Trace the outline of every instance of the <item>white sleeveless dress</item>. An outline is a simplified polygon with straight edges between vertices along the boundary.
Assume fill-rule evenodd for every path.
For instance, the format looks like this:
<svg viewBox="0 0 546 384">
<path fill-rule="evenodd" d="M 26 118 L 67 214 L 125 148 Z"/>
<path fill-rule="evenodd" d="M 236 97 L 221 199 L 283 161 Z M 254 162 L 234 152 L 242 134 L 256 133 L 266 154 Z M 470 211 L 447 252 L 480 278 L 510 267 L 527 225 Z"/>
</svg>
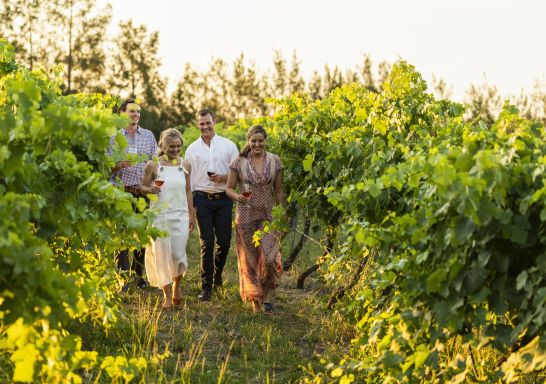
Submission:
<svg viewBox="0 0 546 384">
<path fill-rule="evenodd" d="M 151 286 L 161 288 L 172 283 L 174 278 L 185 273 L 188 266 L 186 247 L 189 235 L 189 213 L 186 194 L 186 180 L 185 176 L 187 172 L 181 165 L 169 166 L 158 164 L 158 178 L 163 178 L 164 182 L 156 202 L 151 202 L 151 206 L 159 208 L 159 213 L 153 223 L 154 227 L 167 232 L 167 237 L 157 238 L 146 250 L 145 264 L 147 277 Z"/>
</svg>

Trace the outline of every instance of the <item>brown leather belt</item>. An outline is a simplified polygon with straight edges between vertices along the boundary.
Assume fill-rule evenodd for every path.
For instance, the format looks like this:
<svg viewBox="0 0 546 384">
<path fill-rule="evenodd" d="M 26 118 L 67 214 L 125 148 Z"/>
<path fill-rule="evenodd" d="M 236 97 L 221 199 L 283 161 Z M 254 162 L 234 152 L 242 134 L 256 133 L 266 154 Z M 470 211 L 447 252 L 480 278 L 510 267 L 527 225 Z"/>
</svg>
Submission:
<svg viewBox="0 0 546 384">
<path fill-rule="evenodd" d="M 194 191 L 194 194 L 208 198 L 210 200 L 219 200 L 227 196 L 226 192 L 222 192 L 210 193 L 202 191 Z"/>
<path fill-rule="evenodd" d="M 137 194 L 137 195 L 141 194 L 140 187 L 141 186 L 125 186 L 124 188 L 126 192 L 132 193 L 133 194 Z"/>
</svg>

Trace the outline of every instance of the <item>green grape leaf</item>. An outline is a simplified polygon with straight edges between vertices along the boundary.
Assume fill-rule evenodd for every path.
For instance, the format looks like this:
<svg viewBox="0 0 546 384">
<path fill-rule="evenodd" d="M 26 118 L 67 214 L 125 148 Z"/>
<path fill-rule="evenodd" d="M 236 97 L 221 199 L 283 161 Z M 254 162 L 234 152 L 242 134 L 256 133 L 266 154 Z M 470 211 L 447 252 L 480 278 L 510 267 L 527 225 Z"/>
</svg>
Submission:
<svg viewBox="0 0 546 384">
<path fill-rule="evenodd" d="M 302 163 L 303 165 L 303 169 L 307 172 L 311 172 L 314 159 L 314 158 L 312 154 L 307 154 L 305 157 L 305 158 Z"/>
<path fill-rule="evenodd" d="M 528 279 L 528 275 L 527 271 L 523 270 L 520 274 L 519 273 L 516 279 L 516 289 L 519 290 L 523 289 L 524 288 L 526 284 Z"/>
</svg>

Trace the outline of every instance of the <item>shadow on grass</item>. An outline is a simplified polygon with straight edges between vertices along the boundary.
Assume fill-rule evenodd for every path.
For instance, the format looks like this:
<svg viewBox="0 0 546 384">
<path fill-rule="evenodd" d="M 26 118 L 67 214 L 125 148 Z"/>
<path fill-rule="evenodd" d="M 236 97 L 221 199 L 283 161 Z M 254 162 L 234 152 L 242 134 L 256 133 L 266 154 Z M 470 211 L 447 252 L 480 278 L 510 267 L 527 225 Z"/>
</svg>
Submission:
<svg viewBox="0 0 546 384">
<path fill-rule="evenodd" d="M 222 289 L 214 293 L 211 302 L 200 302 L 197 297 L 200 291 L 199 246 L 197 234 L 192 232 L 188 247 L 189 271 L 182 281 L 183 293 L 182 305 L 173 311 L 161 311 L 161 291 L 153 288 L 142 291 L 135 288 L 122 297 L 121 317 L 117 326 L 108 334 L 87 325 L 75 325 L 74 331 L 82 336 L 86 349 L 94 349 L 102 355 L 122 354 L 127 356 L 144 357 L 149 362 L 144 376 L 138 379 L 142 382 L 211 383 L 283 383 L 296 382 L 303 373 L 300 367 L 318 363 L 317 354 L 325 354 L 331 358 L 342 354 L 351 336 L 345 327 L 340 328 L 339 318 L 333 321 L 331 312 L 325 310 L 325 298 L 321 296 L 323 288 L 318 278 L 310 278 L 308 290 L 298 290 L 294 288 L 298 271 L 305 268 L 321 251 L 308 249 L 290 271 L 282 276 L 276 297 L 275 314 L 270 317 L 262 313 L 254 314 L 249 306 L 241 301 L 238 290 L 238 278 L 236 257 L 232 246 L 224 274 L 224 285 Z M 101 372 L 96 372 L 92 381 L 101 382 L 107 379 Z"/>
</svg>

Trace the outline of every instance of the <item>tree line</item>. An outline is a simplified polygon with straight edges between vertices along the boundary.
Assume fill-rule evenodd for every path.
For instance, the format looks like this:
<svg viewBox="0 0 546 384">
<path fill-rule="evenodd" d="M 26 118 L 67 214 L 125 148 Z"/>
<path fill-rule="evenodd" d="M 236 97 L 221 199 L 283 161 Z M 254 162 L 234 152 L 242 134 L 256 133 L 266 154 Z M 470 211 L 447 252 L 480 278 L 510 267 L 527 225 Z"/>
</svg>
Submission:
<svg viewBox="0 0 546 384">
<path fill-rule="evenodd" d="M 0 37 L 6 38 L 15 48 L 17 61 L 32 69 L 40 67 L 53 68 L 62 74 L 62 94 L 82 92 L 130 96 L 142 99 L 144 112 L 140 122 L 157 133 L 168 127 L 176 126 L 182 129 L 192 124 L 195 112 L 202 107 L 214 108 L 220 120 L 230 124 L 242 117 L 257 117 L 271 114 L 274 107 L 266 101 L 270 98 L 281 98 L 296 93 L 306 93 L 313 99 L 322 99 L 334 89 L 346 83 L 360 82 L 369 90 L 378 92 L 390 72 L 391 64 L 383 61 L 375 65 L 367 54 L 355 68 L 343 70 L 338 67 L 325 65 L 321 71 L 316 70 L 309 78 L 304 78 L 296 52 L 287 60 L 280 51 L 273 52 L 273 67 L 263 72 L 242 53 L 231 64 L 220 58 L 213 58 L 208 68 L 200 72 L 189 63 L 183 64 L 180 79 L 171 93 L 167 92 L 168 79 L 160 75 L 161 59 L 157 56 L 160 39 L 158 31 L 151 31 L 144 25 L 137 25 L 131 20 L 120 21 L 117 35 L 109 36 L 108 29 L 112 19 L 112 8 L 109 4 L 100 9 L 94 0 L 56 0 L 48 2 L 33 0 L 0 0 L 0 15 L 3 21 L 0 27 Z M 491 84 L 470 85 L 466 101 L 470 107 L 465 118 L 470 119 L 478 117 L 491 123 L 502 109 L 504 99 Z M 527 119 L 546 121 L 546 86 L 538 83 L 532 92 L 510 97 L 510 103 L 517 106 Z M 438 97 L 447 98 L 451 97 L 451 89 L 444 80 L 434 78 L 430 90 Z"/>
</svg>

